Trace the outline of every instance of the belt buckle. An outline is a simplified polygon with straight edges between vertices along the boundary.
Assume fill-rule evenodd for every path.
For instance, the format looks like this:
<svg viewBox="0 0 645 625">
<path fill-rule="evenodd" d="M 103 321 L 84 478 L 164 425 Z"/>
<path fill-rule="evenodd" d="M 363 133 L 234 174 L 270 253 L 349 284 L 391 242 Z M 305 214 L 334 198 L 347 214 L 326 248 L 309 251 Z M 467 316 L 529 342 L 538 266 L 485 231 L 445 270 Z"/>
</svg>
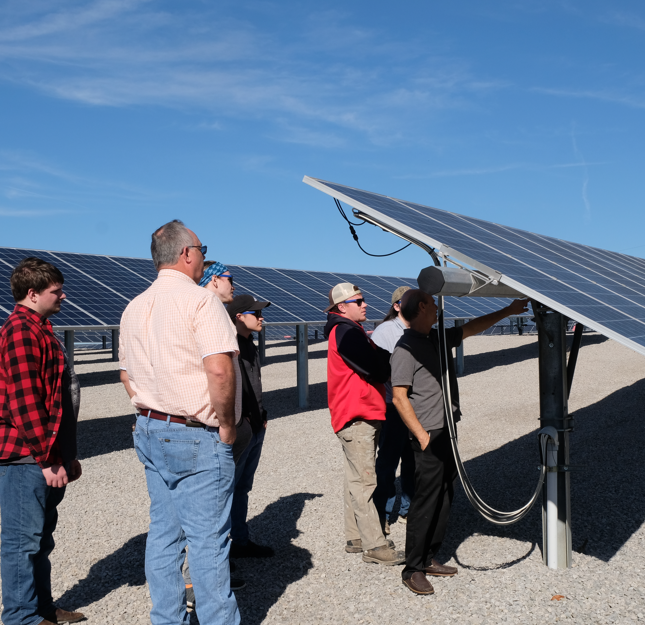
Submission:
<svg viewBox="0 0 645 625">
<path fill-rule="evenodd" d="M 201 422 L 195 421 L 192 420 L 187 418 L 186 421 L 186 427 L 197 428 L 203 428 L 204 426 Z"/>
</svg>

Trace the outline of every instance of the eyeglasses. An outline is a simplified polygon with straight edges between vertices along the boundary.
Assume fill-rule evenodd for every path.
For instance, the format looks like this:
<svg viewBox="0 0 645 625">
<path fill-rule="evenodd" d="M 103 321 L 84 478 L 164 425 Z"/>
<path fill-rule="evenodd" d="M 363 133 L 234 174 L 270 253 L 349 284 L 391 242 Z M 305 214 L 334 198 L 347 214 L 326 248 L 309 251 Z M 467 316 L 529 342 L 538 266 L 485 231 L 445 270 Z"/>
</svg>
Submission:
<svg viewBox="0 0 645 625">
<path fill-rule="evenodd" d="M 357 299 L 346 300 L 342 303 L 356 303 L 359 307 L 363 305 L 365 303 L 365 299 L 363 298 L 359 298 Z"/>
<path fill-rule="evenodd" d="M 263 317 L 262 316 L 262 314 L 260 310 L 256 311 L 245 311 L 240 314 L 246 315 L 248 314 L 253 315 L 257 318 Z"/>
<path fill-rule="evenodd" d="M 230 275 L 225 275 L 223 274 L 216 277 L 220 278 L 227 279 L 229 280 L 231 285 L 233 285 L 233 277 Z"/>
<path fill-rule="evenodd" d="M 207 249 L 208 249 L 206 245 L 199 246 L 193 245 L 191 246 L 185 246 L 188 248 L 195 248 L 199 249 L 201 253 L 204 258 L 206 257 Z"/>
</svg>

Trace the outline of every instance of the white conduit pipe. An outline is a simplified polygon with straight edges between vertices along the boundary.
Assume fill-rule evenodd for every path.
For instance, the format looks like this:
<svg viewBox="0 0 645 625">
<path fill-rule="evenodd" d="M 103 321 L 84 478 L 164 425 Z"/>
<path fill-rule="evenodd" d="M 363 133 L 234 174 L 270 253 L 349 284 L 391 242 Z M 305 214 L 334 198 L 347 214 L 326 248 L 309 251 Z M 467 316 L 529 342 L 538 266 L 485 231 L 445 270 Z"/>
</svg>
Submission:
<svg viewBox="0 0 645 625">
<path fill-rule="evenodd" d="M 509 525 L 520 521 L 530 510 L 538 498 L 543 485 L 546 473 L 547 443 L 552 440 L 551 445 L 558 446 L 558 438 L 557 431 L 551 426 L 544 427 L 538 434 L 541 456 L 541 471 L 537 486 L 533 495 L 527 504 L 516 510 L 508 512 L 497 510 L 485 503 L 476 492 L 467 474 L 459 453 L 457 441 L 456 427 L 453 414 L 448 372 L 448 356 L 445 335 L 443 297 L 438 297 L 438 311 L 440 360 L 442 385 L 445 412 L 454 455 L 458 473 L 466 495 L 473 506 L 486 520 L 497 525 Z M 552 545 L 557 549 L 557 537 L 552 541 L 548 535 L 549 552 Z M 552 523 L 557 534 L 557 507 L 555 513 L 555 518 Z M 549 476 L 557 480 L 557 474 L 550 472 Z M 550 484 L 547 480 L 547 489 Z"/>
</svg>

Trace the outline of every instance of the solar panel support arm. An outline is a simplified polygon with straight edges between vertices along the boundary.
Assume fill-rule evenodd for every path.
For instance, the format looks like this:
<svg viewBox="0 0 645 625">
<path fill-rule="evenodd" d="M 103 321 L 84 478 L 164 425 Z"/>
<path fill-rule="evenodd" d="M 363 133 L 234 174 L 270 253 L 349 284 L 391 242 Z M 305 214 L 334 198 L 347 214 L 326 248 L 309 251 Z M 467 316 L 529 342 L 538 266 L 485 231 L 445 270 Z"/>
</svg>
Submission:
<svg viewBox="0 0 645 625">
<path fill-rule="evenodd" d="M 571 389 L 581 342 L 584 325 L 580 323 L 576 323 L 572 345 L 569 355 L 569 358 L 567 364 L 567 397 L 569 397 Z"/>
<path fill-rule="evenodd" d="M 73 369 L 74 361 L 74 336 L 75 332 L 72 328 L 64 331 L 64 339 L 65 347 L 69 364 Z"/>
<path fill-rule="evenodd" d="M 540 421 L 543 426 L 552 426 L 557 432 L 557 444 L 551 441 L 547 444 L 545 464 L 552 467 L 570 466 L 569 451 L 569 435 L 571 427 L 571 420 L 568 414 L 568 394 L 566 352 L 566 327 L 567 319 L 561 314 L 536 301 L 532 301 L 538 333 Z M 569 568 L 571 564 L 571 520 L 570 475 L 568 471 L 555 471 L 548 471 L 543 488 L 543 556 L 545 564 L 550 568 Z"/>
<path fill-rule="evenodd" d="M 298 407 L 303 408 L 309 408 L 309 402 L 308 367 L 308 324 L 296 324 L 296 330 L 297 352 L 297 380 L 298 402 Z"/>
</svg>

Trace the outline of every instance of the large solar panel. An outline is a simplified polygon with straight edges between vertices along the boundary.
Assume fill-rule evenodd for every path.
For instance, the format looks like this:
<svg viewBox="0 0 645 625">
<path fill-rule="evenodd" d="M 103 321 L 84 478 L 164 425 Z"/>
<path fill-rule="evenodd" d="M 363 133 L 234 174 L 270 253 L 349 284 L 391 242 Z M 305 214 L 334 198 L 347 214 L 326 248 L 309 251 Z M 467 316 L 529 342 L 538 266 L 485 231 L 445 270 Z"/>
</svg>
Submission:
<svg viewBox="0 0 645 625">
<path fill-rule="evenodd" d="M 67 299 L 61 310 L 52 320 L 55 326 L 85 326 L 118 325 L 123 311 L 129 302 L 151 284 L 157 275 L 151 259 L 133 258 L 9 248 L 0 248 L 0 324 L 9 315 L 15 304 L 9 286 L 9 279 L 12 269 L 26 256 L 36 256 L 55 264 L 64 274 Z M 368 318 L 374 321 L 382 319 L 389 309 L 392 292 L 401 285 L 416 287 L 416 280 L 408 278 L 229 265 L 236 289 L 234 294 L 249 293 L 259 299 L 271 301 L 272 305 L 265 311 L 265 322 L 325 324 L 326 316 L 323 312 L 328 303 L 328 292 L 337 283 L 347 281 L 359 285 L 368 303 Z M 448 319 L 476 317 L 496 310 L 505 305 L 506 300 L 491 300 L 483 298 L 446 298 L 446 315 Z M 267 338 L 281 338 L 290 333 L 289 329 L 268 326 Z"/>
<path fill-rule="evenodd" d="M 316 179 L 305 177 L 306 183 L 350 205 L 376 222 L 403 236 L 434 248 L 443 256 L 481 270 L 490 276 L 565 315 L 624 344 L 645 355 L 645 260 L 638 258 L 549 237 L 349 187 Z"/>
</svg>

